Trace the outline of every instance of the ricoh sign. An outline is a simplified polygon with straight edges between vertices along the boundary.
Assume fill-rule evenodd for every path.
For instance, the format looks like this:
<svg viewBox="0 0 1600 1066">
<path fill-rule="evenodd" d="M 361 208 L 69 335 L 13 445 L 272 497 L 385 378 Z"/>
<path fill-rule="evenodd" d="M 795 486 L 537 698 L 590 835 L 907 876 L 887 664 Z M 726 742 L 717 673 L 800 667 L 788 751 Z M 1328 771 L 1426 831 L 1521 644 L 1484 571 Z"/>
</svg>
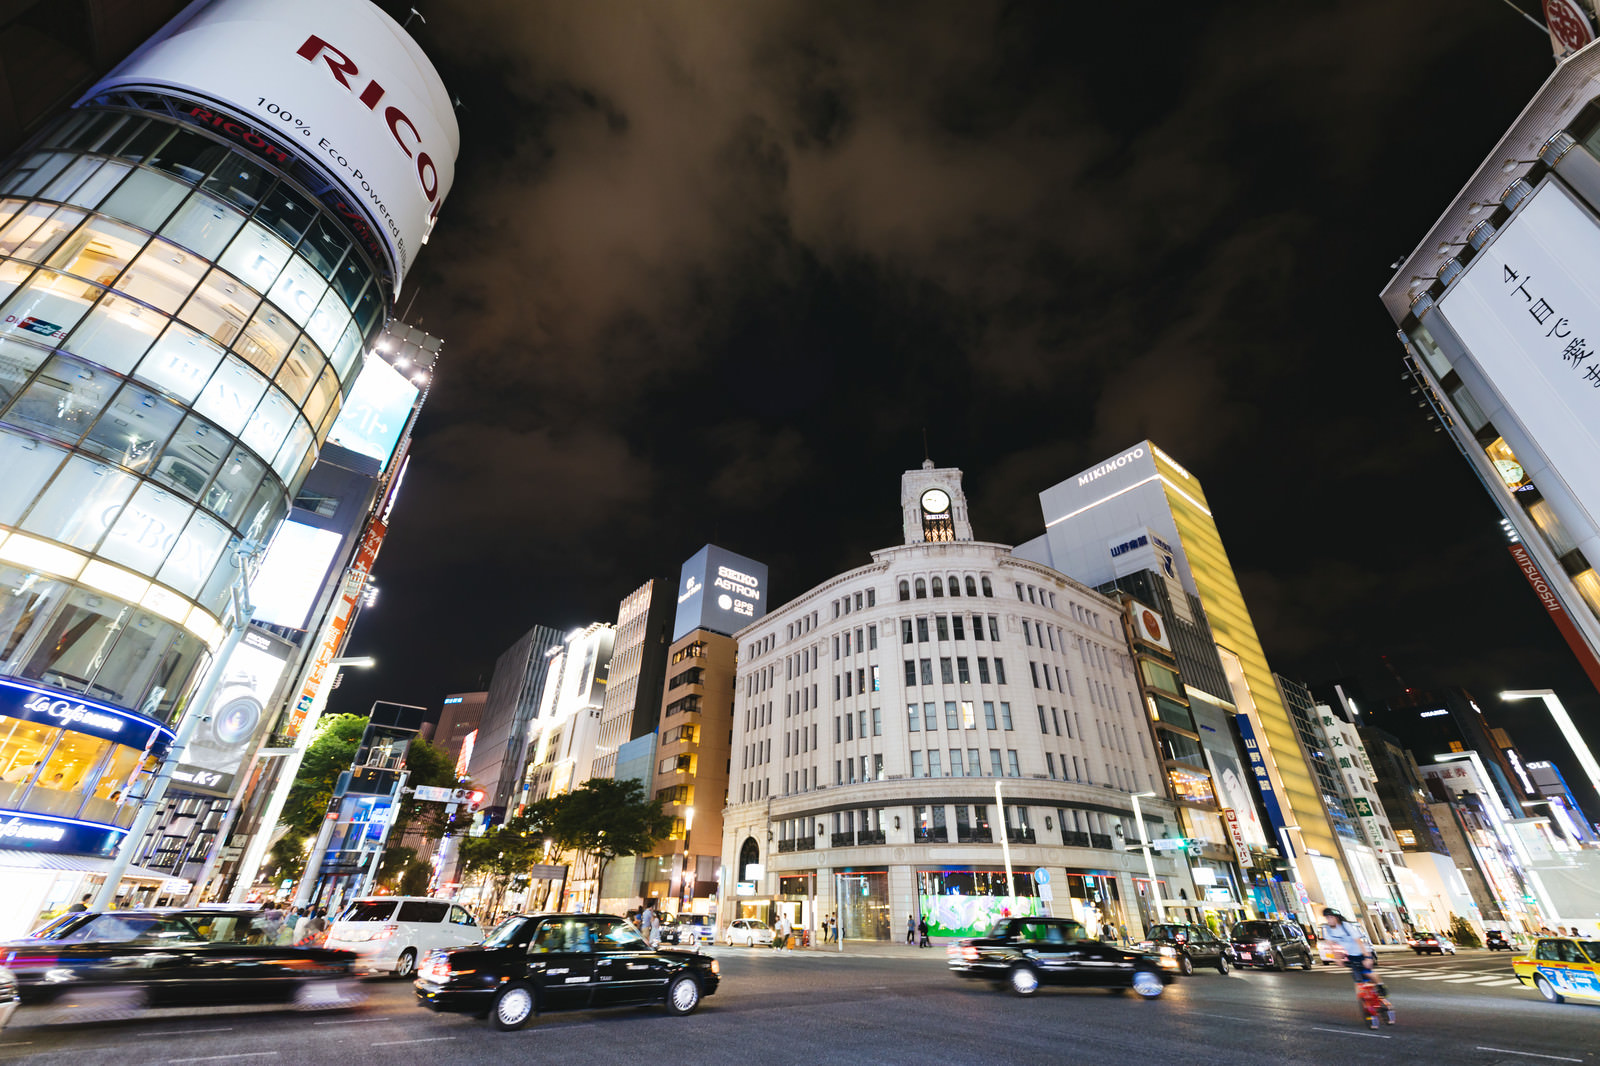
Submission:
<svg viewBox="0 0 1600 1066">
<path fill-rule="evenodd" d="M 683 565 L 679 582 L 673 639 L 677 640 L 693 630 L 703 628 L 728 636 L 766 614 L 768 573 L 765 565 L 708 544 Z"/>
<path fill-rule="evenodd" d="M 86 94 L 86 100 L 111 90 L 148 89 L 193 102 L 197 106 L 185 115 L 281 163 L 285 149 L 313 163 L 349 194 L 351 208 L 370 220 L 398 279 L 403 278 L 452 184 L 459 137 L 450 96 L 423 52 L 398 24 L 366 0 L 216 0 L 191 6 Z M 360 232 L 359 218 L 345 216 Z"/>
</svg>

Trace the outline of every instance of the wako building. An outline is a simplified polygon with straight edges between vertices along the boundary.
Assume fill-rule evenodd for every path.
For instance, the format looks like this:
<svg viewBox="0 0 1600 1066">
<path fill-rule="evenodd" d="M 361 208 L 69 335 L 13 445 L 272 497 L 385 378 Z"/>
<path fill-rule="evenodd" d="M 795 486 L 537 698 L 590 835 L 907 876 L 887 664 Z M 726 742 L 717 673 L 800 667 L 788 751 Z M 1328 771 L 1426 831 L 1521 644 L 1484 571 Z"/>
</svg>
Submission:
<svg viewBox="0 0 1600 1066">
<path fill-rule="evenodd" d="M 909 917 L 926 917 L 933 936 L 980 935 L 1003 913 L 1055 913 L 1136 933 L 1155 913 L 1152 897 L 1194 900 L 1194 885 L 1176 850 L 1157 852 L 1154 887 L 1143 856 L 1126 848 L 1140 839 L 1139 814 L 1152 839 L 1181 835 L 1140 699 L 1119 603 L 1003 545 L 974 541 L 958 470 L 927 465 L 902 477 L 903 545 L 875 551 L 871 563 L 824 582 L 736 633 L 740 648 L 727 809 L 723 812 L 720 921 L 781 911 L 803 929 L 835 915 L 845 938 L 886 939 L 902 935 Z M 1140 806 L 1135 794 L 1158 793 Z M 1007 885 L 1007 846 L 1014 877 Z"/>
<path fill-rule="evenodd" d="M 220 643 L 239 555 L 271 541 L 357 378 L 366 352 L 451 182 L 458 137 L 449 98 L 424 55 L 398 26 L 365 0 L 223 0 L 189 7 L 0 171 L 0 608 L 0 875 L 21 910 L 57 907 L 119 842 L 153 755 L 164 748 Z"/>
<path fill-rule="evenodd" d="M 1518 535 L 1510 546 L 1513 557 L 1595 684 L 1600 687 L 1600 511 L 1600 421 L 1600 49 L 1590 46 L 1561 63 L 1381 293 L 1406 349 L 1406 368 L 1422 407 L 1430 405 Z"/>
</svg>

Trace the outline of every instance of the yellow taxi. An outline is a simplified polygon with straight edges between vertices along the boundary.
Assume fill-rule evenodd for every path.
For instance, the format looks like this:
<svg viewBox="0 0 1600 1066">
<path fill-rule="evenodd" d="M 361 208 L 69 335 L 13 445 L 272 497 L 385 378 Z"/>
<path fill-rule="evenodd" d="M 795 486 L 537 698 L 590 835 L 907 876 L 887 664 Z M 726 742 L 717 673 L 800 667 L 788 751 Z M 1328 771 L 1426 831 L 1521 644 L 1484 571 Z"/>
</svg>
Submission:
<svg viewBox="0 0 1600 1066">
<path fill-rule="evenodd" d="M 1514 971 L 1520 983 L 1533 987 L 1547 1000 L 1553 1003 L 1562 1003 L 1568 998 L 1600 1004 L 1600 941 L 1555 937 L 1539 937 L 1529 953 L 1513 960 Z"/>
</svg>

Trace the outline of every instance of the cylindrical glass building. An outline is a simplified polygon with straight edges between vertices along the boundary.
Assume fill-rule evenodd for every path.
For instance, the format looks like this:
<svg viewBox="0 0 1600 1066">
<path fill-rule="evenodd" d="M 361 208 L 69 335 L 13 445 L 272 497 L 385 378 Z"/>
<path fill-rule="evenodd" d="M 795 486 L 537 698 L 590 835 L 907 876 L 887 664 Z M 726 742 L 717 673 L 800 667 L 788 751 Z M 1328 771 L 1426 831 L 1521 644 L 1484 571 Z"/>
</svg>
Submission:
<svg viewBox="0 0 1600 1066">
<path fill-rule="evenodd" d="M 355 67 L 325 42 L 375 28 L 387 35 L 379 56 L 422 54 L 387 17 L 363 0 L 324 4 L 222 1 L 164 32 L 165 44 L 141 54 L 0 170 L 0 867 L 7 848 L 108 854 L 119 842 L 145 752 L 164 747 L 218 644 L 240 550 L 265 546 L 280 525 L 390 309 L 407 256 L 384 231 L 392 205 L 362 206 L 359 169 L 354 183 L 312 133 L 335 132 L 384 113 L 332 76 Z M 208 34 L 250 32 L 250 19 L 261 20 L 281 42 L 261 78 L 306 117 L 284 122 L 289 105 L 244 98 L 241 89 L 163 84 L 157 67 Z M 397 133 L 362 144 L 341 136 L 341 154 L 391 155 L 408 167 L 415 148 Z M 420 97 L 435 103 L 444 90 L 425 61 L 388 79 L 421 81 Z M 440 123 L 435 107 L 425 119 L 389 121 L 390 130 L 430 132 Z M 436 175 L 430 204 L 445 191 Z"/>
</svg>

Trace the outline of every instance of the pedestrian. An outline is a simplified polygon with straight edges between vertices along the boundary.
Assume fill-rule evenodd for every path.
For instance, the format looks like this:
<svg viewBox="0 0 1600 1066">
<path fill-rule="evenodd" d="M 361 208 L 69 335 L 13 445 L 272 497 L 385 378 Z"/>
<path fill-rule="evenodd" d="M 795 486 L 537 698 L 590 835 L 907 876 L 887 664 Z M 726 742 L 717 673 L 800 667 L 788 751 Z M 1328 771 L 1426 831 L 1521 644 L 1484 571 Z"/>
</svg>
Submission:
<svg viewBox="0 0 1600 1066">
<path fill-rule="evenodd" d="M 310 907 L 302 905 L 293 909 L 294 919 L 291 943 L 298 945 L 305 935 L 306 927 L 310 920 Z"/>
<path fill-rule="evenodd" d="M 773 946 L 777 950 L 785 953 L 789 953 L 789 935 L 792 927 L 786 914 L 780 912 L 774 926 L 774 937 Z"/>
<path fill-rule="evenodd" d="M 1101 941 L 1108 943 L 1114 943 L 1118 937 L 1117 927 L 1109 919 L 1101 925 Z"/>
<path fill-rule="evenodd" d="M 309 916 L 304 927 L 304 933 L 296 939 L 295 947 L 321 947 L 326 943 L 328 924 L 325 918 L 325 910 L 308 908 Z"/>
<path fill-rule="evenodd" d="M 656 946 L 656 936 L 657 924 L 656 915 L 652 901 L 647 901 L 640 913 L 640 925 L 641 931 L 646 941 L 652 948 Z"/>
<path fill-rule="evenodd" d="M 915 942 L 915 938 L 917 930 L 916 920 L 914 915 L 908 915 L 908 922 L 906 930 L 906 945 L 913 945 Z"/>
<path fill-rule="evenodd" d="M 918 923 L 918 931 L 919 937 L 918 948 L 927 948 L 932 947 L 929 938 L 929 927 L 925 914 Z"/>
</svg>

